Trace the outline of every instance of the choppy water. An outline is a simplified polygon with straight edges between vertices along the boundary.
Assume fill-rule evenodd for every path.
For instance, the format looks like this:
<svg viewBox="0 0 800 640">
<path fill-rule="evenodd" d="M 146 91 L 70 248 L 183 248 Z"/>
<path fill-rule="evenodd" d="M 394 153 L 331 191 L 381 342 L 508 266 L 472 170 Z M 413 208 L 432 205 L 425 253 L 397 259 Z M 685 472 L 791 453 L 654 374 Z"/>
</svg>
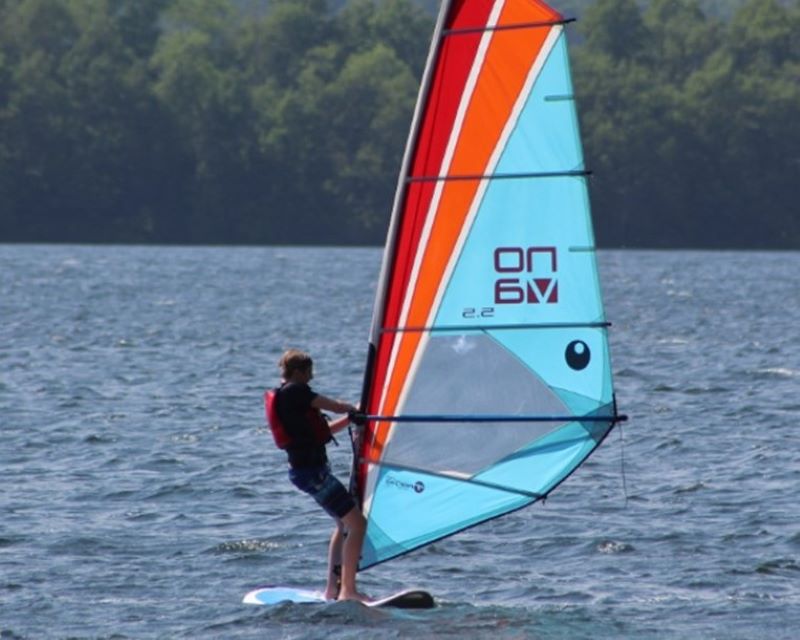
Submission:
<svg viewBox="0 0 800 640">
<path fill-rule="evenodd" d="M 599 256 L 609 318 L 619 403 L 632 421 L 608 439 L 599 452 L 547 501 L 362 574 L 362 588 L 378 595 L 412 583 L 427 588 L 442 602 L 436 610 L 416 613 L 367 610 L 355 604 L 263 609 L 239 604 L 244 591 L 260 583 L 319 584 L 324 574 L 328 518 L 286 482 L 282 454 L 272 447 L 262 425 L 261 390 L 276 379 L 275 361 L 285 346 L 297 345 L 315 354 L 318 389 L 349 399 L 358 397 L 380 251 L 371 249 L 238 249 L 0 246 L 0 638 L 771 638 L 796 638 L 800 632 L 800 438 L 800 253 L 602 252 Z M 336 470 L 346 475 L 348 450 L 333 450 Z"/>
</svg>

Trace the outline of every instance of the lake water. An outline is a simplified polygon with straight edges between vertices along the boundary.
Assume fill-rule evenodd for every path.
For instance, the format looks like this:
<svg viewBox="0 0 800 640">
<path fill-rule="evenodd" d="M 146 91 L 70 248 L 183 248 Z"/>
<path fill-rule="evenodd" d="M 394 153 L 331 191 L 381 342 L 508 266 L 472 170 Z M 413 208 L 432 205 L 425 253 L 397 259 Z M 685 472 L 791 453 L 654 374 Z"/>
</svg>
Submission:
<svg viewBox="0 0 800 640">
<path fill-rule="evenodd" d="M 283 455 L 273 447 L 263 426 L 261 391 L 277 379 L 276 360 L 287 345 L 313 352 L 319 391 L 355 400 L 359 392 L 380 250 L 369 249 L 0 246 L 0 638 L 765 638 L 797 638 L 800 621 L 800 253 L 742 253 L 605 251 L 599 253 L 620 409 L 632 417 L 547 501 L 362 573 L 361 586 L 378 595 L 412 584 L 435 594 L 441 606 L 425 613 L 369 610 L 355 604 L 264 608 L 241 605 L 243 593 L 261 583 L 321 585 L 330 521 L 286 480 Z M 331 450 L 336 472 L 347 475 L 349 447 Z"/>
</svg>

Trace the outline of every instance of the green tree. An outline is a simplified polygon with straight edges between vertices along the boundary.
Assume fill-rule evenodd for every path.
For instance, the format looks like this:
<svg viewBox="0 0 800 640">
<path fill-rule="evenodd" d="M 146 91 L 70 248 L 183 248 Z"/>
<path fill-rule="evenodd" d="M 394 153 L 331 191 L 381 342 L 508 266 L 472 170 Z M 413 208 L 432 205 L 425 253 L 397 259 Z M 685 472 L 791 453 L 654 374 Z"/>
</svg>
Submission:
<svg viewBox="0 0 800 640">
<path fill-rule="evenodd" d="M 648 30 L 647 45 L 648 64 L 664 82 L 679 83 L 686 79 L 691 73 L 702 67 L 709 55 L 719 46 L 721 23 L 715 20 L 709 20 L 702 11 L 699 0 L 654 0 L 644 14 L 644 24 Z"/>
<path fill-rule="evenodd" d="M 6 151 L 5 182 L 7 190 L 5 199 L 13 209 L 4 216 L 7 224 L 20 230 L 20 239 L 27 240 L 48 236 L 62 221 L 53 218 L 52 213 L 59 210 L 61 194 L 71 167 L 69 148 L 68 89 L 59 71 L 60 60 L 79 37 L 79 31 L 65 3 L 57 0 L 26 0 L 5 7 L 2 16 L 2 46 L 5 61 L 10 67 L 7 79 L 2 122 L 2 137 Z"/>
<path fill-rule="evenodd" d="M 63 197 L 69 203 L 80 235 L 95 240 L 156 240 L 162 230 L 167 203 L 179 205 L 164 178 L 178 169 L 178 158 L 171 151 L 169 126 L 151 93 L 146 59 L 139 58 L 139 54 L 151 52 L 139 38 L 131 47 L 131 29 L 125 4 L 115 0 L 73 2 L 73 14 L 81 28 L 81 35 L 61 61 L 60 70 L 68 88 L 71 120 L 68 136 L 72 184 Z M 150 31 L 143 23 L 140 27 L 147 36 Z"/>
<path fill-rule="evenodd" d="M 117 0 L 26 0 L 2 11 L 3 59 L 13 62 L 13 71 L 5 87 L 6 97 L 0 118 L 1 146 L 5 148 L 2 189 L 4 225 L 0 231 L 21 240 L 97 241 L 150 240 L 156 209 L 170 199 L 163 189 L 155 188 L 176 164 L 170 153 L 169 132 L 150 93 L 146 62 L 137 55 L 144 43 L 136 37 L 137 47 L 131 47 L 117 19 L 125 20 L 127 4 Z"/>
<path fill-rule="evenodd" d="M 708 62 L 687 84 L 686 120 L 695 123 L 694 134 L 708 161 L 697 168 L 711 189 L 704 206 L 713 213 L 720 246 L 797 247 L 800 243 L 800 218 L 795 214 L 796 184 L 800 160 L 800 123 L 797 117 L 797 107 L 800 103 L 800 53 L 795 36 L 800 28 L 800 7 L 786 8 L 771 0 L 751 0 L 736 13 L 727 30 L 725 41 Z"/>
<path fill-rule="evenodd" d="M 337 79 L 325 93 L 333 136 L 330 142 L 335 171 L 326 182 L 326 191 L 332 195 L 351 226 L 350 236 L 354 239 L 361 235 L 366 241 L 379 242 L 384 236 L 410 115 L 413 110 L 417 81 L 406 64 L 400 61 L 393 50 L 379 43 L 374 49 L 350 57 Z"/>
<path fill-rule="evenodd" d="M 296 236 L 299 227 L 305 241 L 324 242 L 336 237 L 340 242 L 379 241 L 383 237 L 397 171 L 418 82 L 394 48 L 380 42 L 379 32 L 393 19 L 407 18 L 421 23 L 431 20 L 405 0 L 394 0 L 381 6 L 369 1 L 355 1 L 335 15 L 278 11 L 267 16 L 262 26 L 252 25 L 246 42 L 275 47 L 276 40 L 268 36 L 291 15 L 292 28 L 297 30 L 301 14 L 308 22 L 301 32 L 317 34 L 318 43 L 307 49 L 303 43 L 294 62 L 294 74 L 276 74 L 267 63 L 275 59 L 262 48 L 255 72 L 248 70 L 248 76 L 261 79 L 252 91 L 255 131 L 275 214 L 263 225 L 265 237 L 282 240 Z M 394 36 L 393 45 L 410 50 L 413 36 Z M 285 46 L 283 39 L 277 41 L 280 50 Z"/>
<path fill-rule="evenodd" d="M 594 51 L 603 53 L 616 60 L 633 60 L 643 54 L 648 40 L 648 34 L 635 0 L 598 0 L 586 12 L 585 21 L 581 24 L 587 47 Z"/>
<path fill-rule="evenodd" d="M 325 0 L 274 0 L 270 10 L 265 17 L 254 21 L 244 29 L 240 42 L 240 54 L 244 60 L 244 65 L 248 72 L 248 80 L 260 83 L 268 80 L 277 83 L 281 88 L 293 85 L 303 65 L 303 61 L 308 52 L 329 39 L 329 17 L 327 13 Z"/>
<path fill-rule="evenodd" d="M 10 230 L 16 226 L 16 217 L 11 196 L 13 189 L 14 169 L 13 152 L 8 143 L 8 133 L 10 125 L 13 121 L 13 115 L 8 106 L 11 89 L 11 81 L 12 71 L 8 63 L 6 54 L 0 48 L 0 238 L 10 236 Z"/>
<path fill-rule="evenodd" d="M 381 242 L 433 21 L 429 0 L 151 0 L 0 0 L 0 238 L 20 240 L 207 242 Z M 551 0 L 558 9 L 584 12 L 579 27 L 583 38 L 572 54 L 588 166 L 594 170 L 593 197 L 600 245 L 800 247 L 800 217 L 795 213 L 796 179 L 800 165 L 800 82 L 800 0 L 732 0 L 724 6 L 717 0 Z M 724 7 L 730 21 L 716 17 Z"/>
<path fill-rule="evenodd" d="M 235 65 L 238 25 L 229 3 L 223 0 L 202 0 L 202 2 L 177 2 L 166 16 L 170 29 L 160 40 L 150 63 L 156 75 L 153 89 L 162 106 L 169 114 L 179 137 L 181 148 L 189 155 L 191 168 L 186 184 L 189 213 L 182 228 L 174 232 L 192 242 L 226 242 L 234 239 L 246 213 L 239 205 L 246 198 L 251 176 L 245 162 L 250 146 L 243 123 L 249 118 L 247 92 L 241 80 L 241 74 Z"/>
<path fill-rule="evenodd" d="M 690 0 L 654 0 L 644 16 L 639 39 L 649 45 L 617 48 L 608 43 L 616 36 L 626 40 L 630 25 L 618 30 L 612 18 L 633 7 L 624 0 L 606 0 L 587 12 L 582 27 L 588 36 L 574 56 L 576 85 L 579 94 L 588 163 L 595 171 L 593 195 L 598 223 L 598 241 L 613 245 L 674 247 L 679 246 L 797 246 L 799 223 L 791 205 L 798 167 L 796 149 L 800 147 L 796 110 L 800 103 L 797 42 L 789 34 L 798 33 L 797 12 L 772 1 L 750 0 L 727 25 L 704 16 L 698 3 Z"/>
</svg>

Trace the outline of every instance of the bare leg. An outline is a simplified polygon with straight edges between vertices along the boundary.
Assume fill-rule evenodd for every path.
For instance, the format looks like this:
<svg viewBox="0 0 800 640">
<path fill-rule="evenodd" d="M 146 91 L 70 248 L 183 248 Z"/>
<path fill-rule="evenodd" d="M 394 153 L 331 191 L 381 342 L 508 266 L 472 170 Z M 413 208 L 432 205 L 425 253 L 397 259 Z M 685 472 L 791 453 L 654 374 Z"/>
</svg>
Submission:
<svg viewBox="0 0 800 640">
<path fill-rule="evenodd" d="M 347 532 L 342 547 L 341 589 L 338 596 L 338 600 L 346 600 L 369 601 L 368 597 L 358 592 L 356 588 L 356 577 L 366 526 L 366 521 L 358 508 L 354 508 L 342 518 L 342 523 Z"/>
<path fill-rule="evenodd" d="M 328 573 L 325 597 L 328 600 L 336 599 L 339 594 L 340 586 L 340 572 L 342 561 L 342 545 L 344 537 L 341 523 L 338 522 L 331 536 L 328 554 Z"/>
</svg>

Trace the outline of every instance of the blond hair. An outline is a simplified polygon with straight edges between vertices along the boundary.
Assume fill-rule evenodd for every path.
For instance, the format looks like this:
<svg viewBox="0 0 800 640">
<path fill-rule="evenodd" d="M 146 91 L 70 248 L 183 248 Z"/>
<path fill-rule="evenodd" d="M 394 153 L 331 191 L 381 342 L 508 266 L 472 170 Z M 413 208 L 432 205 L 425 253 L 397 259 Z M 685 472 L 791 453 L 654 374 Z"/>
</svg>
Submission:
<svg viewBox="0 0 800 640">
<path fill-rule="evenodd" d="M 295 349 L 288 349 L 281 357 L 278 363 L 283 378 L 288 379 L 296 371 L 305 371 L 313 366 L 312 358 L 305 352 Z"/>
</svg>

